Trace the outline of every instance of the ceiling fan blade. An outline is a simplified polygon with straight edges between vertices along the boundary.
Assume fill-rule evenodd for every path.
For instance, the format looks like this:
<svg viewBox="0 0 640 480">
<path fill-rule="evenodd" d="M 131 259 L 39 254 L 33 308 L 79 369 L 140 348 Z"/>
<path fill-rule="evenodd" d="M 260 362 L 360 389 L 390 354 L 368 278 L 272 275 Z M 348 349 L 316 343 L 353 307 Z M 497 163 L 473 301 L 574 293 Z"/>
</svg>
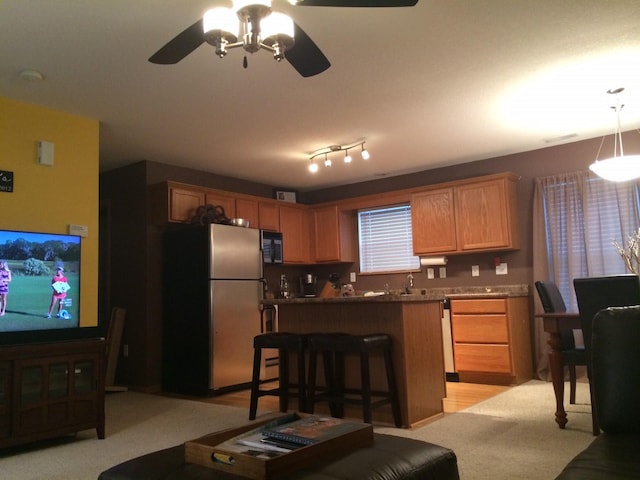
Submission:
<svg viewBox="0 0 640 480">
<path fill-rule="evenodd" d="M 202 19 L 201 19 L 183 31 L 171 40 L 149 58 L 150 63 L 163 64 L 175 64 L 184 58 L 192 52 L 204 42 L 204 37 Z"/>
<path fill-rule="evenodd" d="M 418 0 L 298 0 L 297 6 L 314 6 L 337 7 L 409 7 L 417 5 Z"/>
<path fill-rule="evenodd" d="M 319 48 L 307 34 L 294 22 L 294 35 L 295 43 L 291 48 L 285 51 L 285 57 L 294 68 L 304 77 L 308 77 L 316 75 L 328 69 L 331 65 L 329 61 Z"/>
</svg>

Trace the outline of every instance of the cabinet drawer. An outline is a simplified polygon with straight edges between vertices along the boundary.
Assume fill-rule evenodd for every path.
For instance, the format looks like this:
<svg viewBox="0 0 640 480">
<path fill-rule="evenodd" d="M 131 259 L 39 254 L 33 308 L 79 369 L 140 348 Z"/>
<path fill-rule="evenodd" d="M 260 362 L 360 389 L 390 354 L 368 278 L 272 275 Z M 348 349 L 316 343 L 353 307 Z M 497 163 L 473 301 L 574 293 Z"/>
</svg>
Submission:
<svg viewBox="0 0 640 480">
<path fill-rule="evenodd" d="M 480 313 L 484 314 L 489 313 L 506 313 L 507 310 L 506 305 L 506 299 L 502 298 L 489 298 L 485 299 L 462 299 L 458 300 L 454 299 L 451 300 L 451 310 L 452 314 L 463 313 Z"/>
<path fill-rule="evenodd" d="M 460 372 L 480 372 L 510 374 L 511 370 L 510 354 L 508 345 L 494 345 L 460 344 L 456 344 L 454 348 L 454 354 L 456 370 Z"/>
<path fill-rule="evenodd" d="M 508 326 L 506 315 L 452 315 L 452 330 L 454 343 L 509 343 Z"/>
</svg>

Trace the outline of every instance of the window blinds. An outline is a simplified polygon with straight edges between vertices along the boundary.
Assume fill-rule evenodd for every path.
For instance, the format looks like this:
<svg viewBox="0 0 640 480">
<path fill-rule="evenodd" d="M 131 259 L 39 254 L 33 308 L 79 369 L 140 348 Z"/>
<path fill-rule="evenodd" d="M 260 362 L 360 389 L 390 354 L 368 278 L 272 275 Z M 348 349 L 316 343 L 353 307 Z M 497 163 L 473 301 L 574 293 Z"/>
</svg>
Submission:
<svg viewBox="0 0 640 480">
<path fill-rule="evenodd" d="M 360 256 L 360 273 L 376 273 L 415 270 L 420 268 L 419 257 L 413 255 L 413 249 L 411 223 L 411 213 L 410 204 L 369 210 L 358 211 L 358 224 Z"/>
</svg>

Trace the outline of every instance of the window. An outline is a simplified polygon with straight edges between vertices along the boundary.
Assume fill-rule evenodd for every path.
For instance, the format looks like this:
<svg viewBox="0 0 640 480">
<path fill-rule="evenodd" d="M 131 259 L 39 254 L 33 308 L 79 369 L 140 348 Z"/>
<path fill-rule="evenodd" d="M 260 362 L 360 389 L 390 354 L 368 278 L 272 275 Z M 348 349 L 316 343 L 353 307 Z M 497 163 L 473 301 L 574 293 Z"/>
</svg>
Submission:
<svg viewBox="0 0 640 480">
<path fill-rule="evenodd" d="M 412 231 L 411 226 L 411 205 L 402 205 L 397 206 L 358 211 L 359 248 L 360 256 L 360 273 L 378 273 L 400 271 L 418 270 L 420 266 L 419 257 L 413 255 Z"/>
<path fill-rule="evenodd" d="M 614 240 L 624 244 L 629 236 L 637 231 L 640 224 L 640 205 L 638 185 L 632 182 L 619 183 L 609 182 L 585 172 L 574 173 L 542 178 L 537 180 L 543 208 L 548 270 L 557 283 L 566 302 L 576 309 L 572 284 L 573 278 L 582 277 L 612 275 L 626 273 L 624 263 L 612 244 Z"/>
</svg>

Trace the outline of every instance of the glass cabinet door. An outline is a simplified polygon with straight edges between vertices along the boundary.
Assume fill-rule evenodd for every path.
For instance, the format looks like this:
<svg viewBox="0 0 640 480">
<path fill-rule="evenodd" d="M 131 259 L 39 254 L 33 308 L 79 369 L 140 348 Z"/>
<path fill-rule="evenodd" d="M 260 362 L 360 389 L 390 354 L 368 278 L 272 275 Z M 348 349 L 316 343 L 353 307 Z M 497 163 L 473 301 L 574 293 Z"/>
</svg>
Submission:
<svg viewBox="0 0 640 480">
<path fill-rule="evenodd" d="M 69 367 L 68 363 L 58 363 L 49 365 L 49 372 L 48 395 L 50 399 L 64 397 L 68 395 L 69 389 L 69 383 L 68 379 Z"/>
<path fill-rule="evenodd" d="M 89 393 L 95 390 L 94 387 L 95 381 L 94 366 L 94 362 L 90 361 L 81 361 L 75 363 L 74 368 L 75 381 L 74 384 L 75 388 L 74 389 L 77 394 Z"/>
<path fill-rule="evenodd" d="M 10 391 L 9 384 L 11 376 L 10 375 L 10 364 L 7 362 L 0 362 L 0 438 L 8 437 L 10 424 L 10 404 L 9 406 L 10 398 Z"/>
<path fill-rule="evenodd" d="M 23 368 L 21 374 L 21 383 L 20 398 L 22 403 L 39 402 L 43 397 L 43 367 L 39 365 L 34 366 L 28 366 Z"/>
</svg>

